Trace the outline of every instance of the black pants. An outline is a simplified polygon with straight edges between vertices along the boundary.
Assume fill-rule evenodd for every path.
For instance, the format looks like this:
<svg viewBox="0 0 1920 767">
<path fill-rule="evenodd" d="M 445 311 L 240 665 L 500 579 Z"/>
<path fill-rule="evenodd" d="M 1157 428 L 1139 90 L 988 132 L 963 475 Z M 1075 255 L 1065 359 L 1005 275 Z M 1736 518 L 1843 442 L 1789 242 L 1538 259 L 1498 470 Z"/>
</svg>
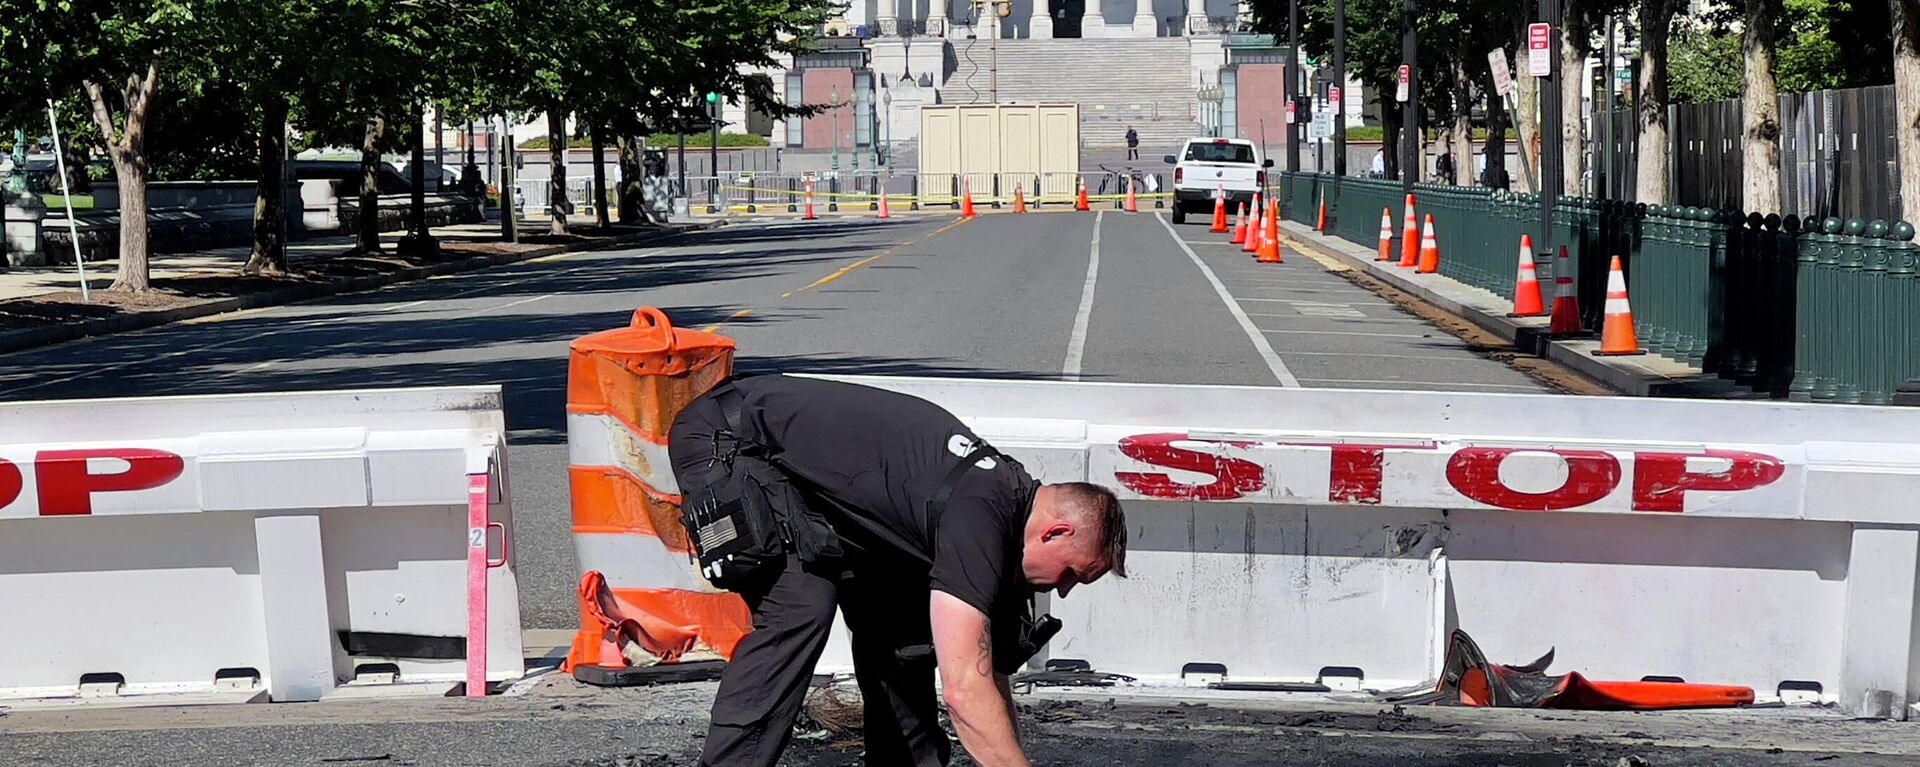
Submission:
<svg viewBox="0 0 1920 767">
<path fill-rule="evenodd" d="M 753 631 L 741 641 L 723 674 L 700 765 L 775 765 L 788 743 L 817 662 L 827 642 L 838 607 L 850 630 L 856 678 L 864 701 L 865 762 L 874 765 L 944 766 L 951 756 L 951 743 L 939 724 L 934 682 L 936 666 L 930 649 L 929 588 L 924 565 L 874 550 L 851 552 L 844 563 L 827 569 L 804 565 L 790 554 L 785 568 L 741 591 L 753 617 Z M 691 402 L 670 431 L 669 451 L 683 495 L 692 494 L 715 450 L 715 432 L 726 427 L 724 417 L 711 398 Z"/>
<path fill-rule="evenodd" d="M 1139 159 L 1139 152 L 1137 146 L 1128 146 L 1128 160 L 1135 160 Z"/>
</svg>

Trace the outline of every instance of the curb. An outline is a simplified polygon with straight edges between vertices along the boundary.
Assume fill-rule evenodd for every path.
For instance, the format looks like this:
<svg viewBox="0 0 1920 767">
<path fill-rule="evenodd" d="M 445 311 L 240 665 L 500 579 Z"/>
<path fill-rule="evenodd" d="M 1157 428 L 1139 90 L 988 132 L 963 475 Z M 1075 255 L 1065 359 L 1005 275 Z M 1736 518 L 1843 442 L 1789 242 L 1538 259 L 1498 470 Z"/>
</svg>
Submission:
<svg viewBox="0 0 1920 767">
<path fill-rule="evenodd" d="M 1376 254 L 1332 235 L 1321 235 L 1309 226 L 1283 220 L 1280 228 L 1287 241 L 1296 247 L 1311 250 L 1409 294 L 1430 305 L 1469 322 L 1511 344 L 1516 351 L 1552 361 L 1626 396 L 1663 397 L 1763 399 L 1767 396 L 1690 367 L 1691 374 L 1671 374 L 1648 368 L 1631 358 L 1594 356 L 1591 351 L 1599 347 L 1593 338 L 1556 339 L 1546 334 L 1547 318 L 1511 318 L 1472 303 L 1466 292 L 1484 293 L 1444 278 L 1444 283 L 1381 266 L 1374 258 Z M 1654 356 L 1655 361 L 1678 370 L 1680 365 Z"/>
<path fill-rule="evenodd" d="M 79 339 L 150 328 L 228 312 L 290 304 L 322 297 L 352 293 L 443 275 L 475 271 L 563 253 L 599 250 L 640 243 L 723 226 L 724 220 L 698 223 L 668 231 L 639 232 L 596 242 L 546 246 L 519 253 L 480 255 L 461 260 L 405 269 L 383 274 L 338 279 L 324 283 L 304 285 L 210 301 L 163 311 L 139 313 L 50 327 L 0 331 L 0 355 Z"/>
</svg>

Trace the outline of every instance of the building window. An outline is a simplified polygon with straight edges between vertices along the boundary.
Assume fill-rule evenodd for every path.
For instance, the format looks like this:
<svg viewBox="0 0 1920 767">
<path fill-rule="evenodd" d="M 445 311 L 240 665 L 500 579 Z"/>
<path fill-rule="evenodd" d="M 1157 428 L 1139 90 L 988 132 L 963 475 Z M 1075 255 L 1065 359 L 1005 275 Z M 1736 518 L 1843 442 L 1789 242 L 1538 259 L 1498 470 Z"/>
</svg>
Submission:
<svg viewBox="0 0 1920 767">
<path fill-rule="evenodd" d="M 854 72 L 855 116 L 854 146 L 871 146 L 873 142 L 872 130 L 874 116 L 872 86 L 872 76 L 870 72 L 862 70 Z"/>
<path fill-rule="evenodd" d="M 1219 80 L 1222 91 L 1222 99 L 1220 109 L 1220 135 L 1226 137 L 1240 137 L 1237 122 L 1237 71 L 1230 67 L 1220 69 Z"/>
<path fill-rule="evenodd" d="M 785 101 L 790 104 L 802 103 L 804 99 L 803 73 L 796 71 L 786 75 Z M 793 147 L 804 147 L 804 118 L 790 117 L 786 119 L 786 146 Z"/>
</svg>

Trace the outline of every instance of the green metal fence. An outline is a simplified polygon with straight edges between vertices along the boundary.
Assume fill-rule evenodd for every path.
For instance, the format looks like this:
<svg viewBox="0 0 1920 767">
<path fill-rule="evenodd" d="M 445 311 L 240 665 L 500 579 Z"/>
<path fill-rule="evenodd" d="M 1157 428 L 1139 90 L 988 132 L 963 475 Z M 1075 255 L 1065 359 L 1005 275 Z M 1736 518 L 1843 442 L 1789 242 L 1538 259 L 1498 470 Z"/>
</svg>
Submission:
<svg viewBox="0 0 1920 767">
<path fill-rule="evenodd" d="M 1603 320 L 1605 284 L 1611 256 L 1622 258 L 1640 342 L 1646 351 L 1686 363 L 1771 396 L 1822 402 L 1885 404 L 1901 382 L 1920 377 L 1920 249 L 1907 222 L 1824 220 L 1562 197 L 1553 215 L 1554 241 L 1567 248 L 1586 327 L 1597 330 Z M 1431 216 L 1441 255 L 1440 275 L 1510 298 L 1516 277 L 1521 235 L 1533 235 L 1539 250 L 1539 197 L 1478 188 L 1419 184 L 1413 190 L 1422 225 Z M 1328 205 L 1329 233 L 1374 251 L 1379 243 L 1380 210 L 1389 215 L 1398 256 L 1406 197 L 1398 182 L 1304 173 L 1280 174 L 1275 191 L 1292 220 L 1312 225 L 1323 191 Z M 1555 253 L 1531 253 L 1550 301 Z"/>
</svg>

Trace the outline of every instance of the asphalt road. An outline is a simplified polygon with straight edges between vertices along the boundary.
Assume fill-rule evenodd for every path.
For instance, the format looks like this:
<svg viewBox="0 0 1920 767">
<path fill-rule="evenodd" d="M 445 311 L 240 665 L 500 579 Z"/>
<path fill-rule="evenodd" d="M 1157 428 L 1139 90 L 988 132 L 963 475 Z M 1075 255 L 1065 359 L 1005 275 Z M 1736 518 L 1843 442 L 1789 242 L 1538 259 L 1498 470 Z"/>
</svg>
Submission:
<svg viewBox="0 0 1920 767">
<path fill-rule="evenodd" d="M 1123 381 L 1520 392 L 1547 391 L 1529 377 L 1468 350 L 1460 341 L 1294 253 L 1281 265 L 1260 265 L 1199 223 L 1176 226 L 1149 209 L 1138 213 L 984 213 L 972 221 L 931 213 L 890 219 L 754 220 L 628 250 L 582 253 L 288 306 L 54 346 L 0 357 L 0 399 L 17 400 L 470 384 L 501 384 L 506 396 L 523 619 L 527 628 L 569 628 L 575 623 L 574 566 L 565 480 L 564 392 L 568 341 L 626 323 L 636 306 L 660 306 L 679 327 L 713 327 L 739 340 L 740 370 Z"/>
</svg>

